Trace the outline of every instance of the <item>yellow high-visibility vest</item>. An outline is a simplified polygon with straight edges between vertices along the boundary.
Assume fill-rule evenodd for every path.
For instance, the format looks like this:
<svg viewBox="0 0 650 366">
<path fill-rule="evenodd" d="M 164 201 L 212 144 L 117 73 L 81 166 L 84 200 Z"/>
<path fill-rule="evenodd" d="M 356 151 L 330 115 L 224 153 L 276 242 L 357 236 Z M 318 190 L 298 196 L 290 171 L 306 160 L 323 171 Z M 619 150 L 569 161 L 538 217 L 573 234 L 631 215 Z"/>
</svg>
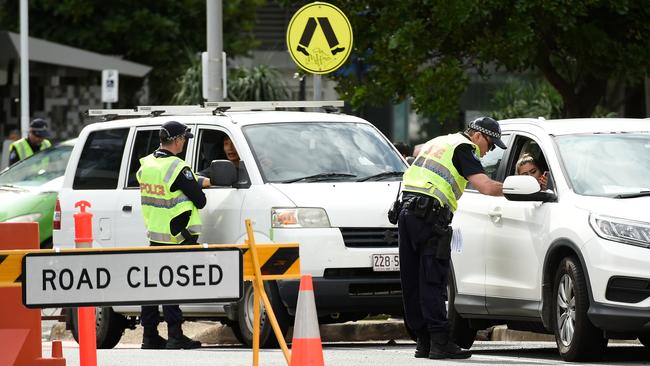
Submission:
<svg viewBox="0 0 650 366">
<path fill-rule="evenodd" d="M 462 144 L 471 144 L 478 159 L 480 155 L 479 147 L 461 134 L 457 133 L 435 138 L 426 143 L 412 165 L 408 168 L 403 177 L 404 191 L 421 193 L 436 198 L 442 205 L 447 206 L 454 212 L 457 207 L 457 200 L 461 197 L 468 182 L 458 171 L 452 161 L 455 149 Z"/>
<path fill-rule="evenodd" d="M 171 186 L 184 168 L 189 167 L 185 161 L 175 156 L 158 158 L 152 154 L 140 159 L 141 166 L 136 175 L 137 179 L 140 184 L 142 212 L 147 230 L 149 239 L 156 242 L 168 244 L 177 244 L 185 240 L 181 233 L 172 235 L 170 224 L 172 219 L 187 211 L 191 212 L 190 218 L 186 227 L 190 234 L 199 235 L 201 231 L 201 219 L 195 205 L 181 190 L 171 191 Z"/>
<path fill-rule="evenodd" d="M 35 154 L 26 138 L 22 138 L 10 144 L 10 152 L 13 148 L 18 155 L 19 161 L 31 156 Z M 40 151 L 51 147 L 51 142 L 45 138 L 40 145 Z"/>
</svg>

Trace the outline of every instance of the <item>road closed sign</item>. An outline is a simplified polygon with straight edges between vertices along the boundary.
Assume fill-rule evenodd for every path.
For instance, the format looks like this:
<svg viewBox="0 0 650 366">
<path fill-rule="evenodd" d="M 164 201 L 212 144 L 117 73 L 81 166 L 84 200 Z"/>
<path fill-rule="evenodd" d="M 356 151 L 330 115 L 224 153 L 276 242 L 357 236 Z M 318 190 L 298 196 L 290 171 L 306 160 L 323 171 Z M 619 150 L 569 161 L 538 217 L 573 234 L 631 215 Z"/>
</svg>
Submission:
<svg viewBox="0 0 650 366">
<path fill-rule="evenodd" d="M 31 253 L 24 256 L 22 264 L 23 282 L 23 304 L 29 308 L 130 305 L 151 304 L 171 304 L 225 301 L 236 301 L 242 297 L 242 252 L 237 249 L 222 249 L 202 248 L 195 250 L 154 249 L 146 251 L 125 251 L 53 253 Z"/>
<path fill-rule="evenodd" d="M 314 2 L 304 6 L 295 13 L 290 21 L 286 34 L 288 51 L 296 64 L 306 71 L 315 74 L 325 74 L 335 71 L 346 61 L 352 49 L 353 37 L 352 29 L 348 19 L 340 9 L 333 5 L 322 2 Z"/>
</svg>

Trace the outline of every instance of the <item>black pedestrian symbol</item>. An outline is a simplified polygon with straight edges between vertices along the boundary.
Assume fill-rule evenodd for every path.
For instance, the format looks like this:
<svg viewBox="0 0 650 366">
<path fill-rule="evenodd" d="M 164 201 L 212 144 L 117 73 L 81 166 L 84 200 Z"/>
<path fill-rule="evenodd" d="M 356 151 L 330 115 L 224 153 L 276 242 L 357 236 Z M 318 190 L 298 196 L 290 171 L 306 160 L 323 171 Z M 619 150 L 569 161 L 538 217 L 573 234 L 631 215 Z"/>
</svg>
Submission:
<svg viewBox="0 0 650 366">
<path fill-rule="evenodd" d="M 327 17 L 317 17 L 319 18 L 310 17 L 308 20 L 296 50 L 302 53 L 306 56 L 311 56 L 307 50 L 307 49 L 311 41 L 317 26 L 317 22 L 316 19 L 318 19 L 318 23 L 323 31 L 329 46 L 332 55 L 334 55 L 345 50 L 345 47 L 339 47 L 339 42 L 335 34 Z"/>
</svg>

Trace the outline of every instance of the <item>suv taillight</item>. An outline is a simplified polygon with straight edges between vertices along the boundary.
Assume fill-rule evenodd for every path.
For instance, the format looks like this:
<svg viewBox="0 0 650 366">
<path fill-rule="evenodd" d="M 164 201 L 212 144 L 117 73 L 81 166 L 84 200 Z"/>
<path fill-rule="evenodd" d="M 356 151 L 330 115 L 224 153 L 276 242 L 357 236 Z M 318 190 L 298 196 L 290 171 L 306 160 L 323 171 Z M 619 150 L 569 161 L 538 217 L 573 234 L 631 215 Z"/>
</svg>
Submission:
<svg viewBox="0 0 650 366">
<path fill-rule="evenodd" d="M 59 199 L 57 198 L 54 211 L 53 218 L 53 230 L 60 230 L 61 228 L 61 208 Z"/>
</svg>

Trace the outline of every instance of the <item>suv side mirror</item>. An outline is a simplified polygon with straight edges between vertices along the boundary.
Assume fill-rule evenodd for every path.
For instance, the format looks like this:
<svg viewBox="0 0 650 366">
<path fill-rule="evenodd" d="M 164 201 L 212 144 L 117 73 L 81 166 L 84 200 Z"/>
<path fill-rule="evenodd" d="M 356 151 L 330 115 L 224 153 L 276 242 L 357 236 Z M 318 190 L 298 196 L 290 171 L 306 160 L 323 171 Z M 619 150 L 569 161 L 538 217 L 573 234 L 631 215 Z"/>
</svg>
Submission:
<svg viewBox="0 0 650 366">
<path fill-rule="evenodd" d="M 530 201 L 553 202 L 557 201 L 557 196 L 553 191 L 549 190 L 542 191 L 538 182 L 534 177 L 522 175 L 520 176 L 510 176 L 506 178 L 503 184 L 503 191 L 505 198 L 511 201 Z"/>
<path fill-rule="evenodd" d="M 213 160 L 210 165 L 208 169 L 210 180 L 212 185 L 219 186 L 232 186 L 237 180 L 237 170 L 232 162 L 228 160 Z"/>
</svg>

